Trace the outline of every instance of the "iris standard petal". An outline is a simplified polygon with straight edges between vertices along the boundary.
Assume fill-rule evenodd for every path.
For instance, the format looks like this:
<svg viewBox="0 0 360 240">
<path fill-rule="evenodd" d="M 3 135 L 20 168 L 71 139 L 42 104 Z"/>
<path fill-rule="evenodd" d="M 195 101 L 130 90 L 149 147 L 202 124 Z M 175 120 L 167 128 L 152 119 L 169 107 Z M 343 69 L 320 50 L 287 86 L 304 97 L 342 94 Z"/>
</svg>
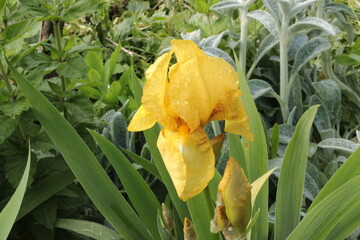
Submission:
<svg viewBox="0 0 360 240">
<path fill-rule="evenodd" d="M 169 100 L 167 101 L 165 99 L 169 97 L 167 92 L 169 83 L 168 80 L 168 69 L 170 60 L 172 55 L 172 51 L 171 51 L 160 56 L 148 69 L 145 74 L 147 80 L 144 87 L 143 92 L 142 103 L 145 109 L 152 114 L 155 119 L 164 127 L 171 128 L 176 128 L 176 122 L 173 116 L 170 115 L 168 111 Z"/>
<path fill-rule="evenodd" d="M 175 65 L 169 72 L 170 84 L 169 89 L 169 93 L 171 97 L 170 103 L 175 112 L 186 122 L 192 131 L 200 127 L 204 127 L 209 120 L 213 110 L 218 102 L 226 102 L 229 91 L 237 90 L 238 84 L 238 78 L 237 74 L 230 64 L 220 58 L 205 56 L 196 57 L 184 63 Z"/>
<path fill-rule="evenodd" d="M 156 122 L 156 119 L 145 109 L 143 105 L 141 105 L 133 117 L 128 127 L 128 131 L 142 131 L 152 127 Z"/>
<path fill-rule="evenodd" d="M 167 169 L 173 182 L 179 197 L 184 201 L 198 194 L 207 186 L 209 181 L 213 178 L 215 159 L 212 147 L 205 132 L 201 129 L 197 129 L 190 134 L 189 129 L 180 127 L 177 131 L 171 131 L 164 129 L 160 133 L 157 144 Z"/>
<path fill-rule="evenodd" d="M 191 40 L 177 40 L 173 39 L 175 40 L 171 40 L 172 50 L 175 52 L 177 60 L 178 63 L 182 63 L 190 60 L 198 56 L 206 56 L 206 54 Z"/>
</svg>

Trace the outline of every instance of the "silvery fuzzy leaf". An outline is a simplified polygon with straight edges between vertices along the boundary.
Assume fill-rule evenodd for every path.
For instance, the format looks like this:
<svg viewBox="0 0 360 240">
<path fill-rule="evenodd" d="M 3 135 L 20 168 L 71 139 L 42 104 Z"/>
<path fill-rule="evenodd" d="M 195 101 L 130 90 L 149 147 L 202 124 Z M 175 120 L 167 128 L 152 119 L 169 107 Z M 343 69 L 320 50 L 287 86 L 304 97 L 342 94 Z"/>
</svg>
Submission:
<svg viewBox="0 0 360 240">
<path fill-rule="evenodd" d="M 337 20 L 333 21 L 333 25 L 334 25 L 340 29 L 344 30 L 347 34 L 348 38 L 348 43 L 350 44 L 354 41 L 355 35 L 353 25 L 350 23 L 349 22 L 345 15 L 343 15 L 343 13 L 336 11 L 331 11 L 331 13 L 329 13 L 337 18 L 335 19 Z"/>
<path fill-rule="evenodd" d="M 318 37 L 313 39 L 312 39 L 302 46 L 297 52 L 295 56 L 295 62 L 294 62 L 291 74 L 291 78 L 310 60 L 312 59 L 320 53 L 326 50 L 330 49 L 331 45 L 327 40 L 323 38 Z"/>
<path fill-rule="evenodd" d="M 182 39 L 186 40 L 190 40 L 194 41 L 197 45 L 199 45 L 201 38 L 200 32 L 201 33 L 200 29 L 198 30 L 196 30 L 192 32 L 186 33 L 182 33 L 180 34 Z"/>
<path fill-rule="evenodd" d="M 311 30 L 318 29 L 323 31 L 330 35 L 335 35 L 336 33 L 334 27 L 324 20 L 316 17 L 308 17 L 298 21 L 289 28 L 289 37 L 293 36 L 297 34 L 309 32 Z"/>
<path fill-rule="evenodd" d="M 276 0 L 263 0 L 264 5 L 265 5 L 268 12 L 272 15 L 275 20 L 276 18 L 276 21 L 280 22 L 280 10 Z"/>
<path fill-rule="evenodd" d="M 218 12 L 225 10 L 236 10 L 245 6 L 245 2 L 242 2 L 234 0 L 229 0 L 231 1 L 223 1 L 216 4 L 210 7 L 211 10 L 216 11 L 220 11 Z"/>
<path fill-rule="evenodd" d="M 320 104 L 318 105 L 320 105 L 316 114 L 314 121 L 314 123 L 319 133 L 323 131 L 323 130 L 330 129 L 331 127 L 329 115 L 323 103 L 319 97 L 315 95 L 314 95 L 312 96 L 311 96 L 309 104 L 311 106 Z"/>
<path fill-rule="evenodd" d="M 221 40 L 226 32 L 225 30 L 224 32 L 220 33 L 221 34 L 211 36 L 207 38 L 202 39 L 199 45 L 202 48 L 206 47 L 210 47 L 214 48 L 218 47 L 219 44 Z"/>
<path fill-rule="evenodd" d="M 247 14 L 247 16 L 256 20 L 263 24 L 269 32 L 275 36 L 279 35 L 278 34 L 278 27 L 274 18 L 271 14 L 266 11 L 262 10 L 256 10 Z"/>
<path fill-rule="evenodd" d="M 335 81 L 331 80 L 323 80 L 318 82 L 314 82 L 313 85 L 315 87 L 317 94 L 321 99 L 329 115 L 330 122 L 332 127 L 334 127 L 340 116 L 341 106 L 341 91 L 338 85 Z"/>
<path fill-rule="evenodd" d="M 326 4 L 324 8 L 325 11 L 331 10 L 334 11 L 338 11 L 336 12 L 340 11 L 344 12 L 354 17 L 356 17 L 356 16 L 352 9 L 341 3 L 328 3 L 330 4 Z"/>
<path fill-rule="evenodd" d="M 328 138 L 330 139 L 326 139 L 320 142 L 318 145 L 320 148 L 333 149 L 343 151 L 351 154 L 352 153 L 359 147 L 359 144 L 357 144 L 351 141 L 345 139 L 339 138 Z"/>
<path fill-rule="evenodd" d="M 292 7 L 292 3 L 288 0 L 280 0 L 276 1 L 278 2 L 279 7 L 281 14 L 281 15 L 286 16 L 288 15 Z"/>
<path fill-rule="evenodd" d="M 233 59 L 225 52 L 217 48 L 206 47 L 202 49 L 208 56 L 219 57 L 223 59 L 233 66 L 234 69 L 236 69 L 236 65 Z"/>
<path fill-rule="evenodd" d="M 314 179 L 307 173 L 305 173 L 305 177 L 304 186 L 303 195 L 308 199 L 312 201 L 313 201 L 319 192 L 319 188 Z"/>
<path fill-rule="evenodd" d="M 275 92 L 270 84 L 265 81 L 258 79 L 253 79 L 249 81 L 248 80 L 248 84 L 252 94 L 254 100 L 262 96 L 267 97 L 273 97 L 277 96 L 276 92 Z"/>
<path fill-rule="evenodd" d="M 309 39 L 307 35 L 305 34 L 297 34 L 299 35 L 295 35 L 291 41 L 288 50 L 288 61 L 290 61 L 294 59 L 297 52 L 308 40 Z"/>
<path fill-rule="evenodd" d="M 289 13 L 290 18 L 291 17 L 293 17 L 297 14 L 303 10 L 304 10 L 309 6 L 317 1 L 318 0 L 310 0 L 306 1 L 297 1 Z"/>
<path fill-rule="evenodd" d="M 258 50 L 256 53 L 253 63 L 247 74 L 247 78 L 249 79 L 252 72 L 256 66 L 257 64 L 266 53 L 268 52 L 279 42 L 278 38 L 271 34 L 270 34 L 264 38 L 261 42 Z"/>
</svg>

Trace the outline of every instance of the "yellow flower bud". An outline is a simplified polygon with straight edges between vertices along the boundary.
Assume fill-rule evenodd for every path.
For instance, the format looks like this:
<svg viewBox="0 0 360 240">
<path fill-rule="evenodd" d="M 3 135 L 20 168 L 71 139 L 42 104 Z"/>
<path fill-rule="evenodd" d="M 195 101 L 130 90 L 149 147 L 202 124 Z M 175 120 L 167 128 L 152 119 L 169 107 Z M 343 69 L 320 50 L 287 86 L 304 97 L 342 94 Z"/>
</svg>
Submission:
<svg viewBox="0 0 360 240">
<path fill-rule="evenodd" d="M 225 208 L 227 217 L 234 228 L 241 234 L 245 234 L 246 228 L 251 216 L 252 207 L 251 206 L 251 186 L 243 170 L 239 165 L 234 158 L 230 157 L 227 163 L 225 170 L 224 175 L 218 186 L 218 191 L 221 195 Z"/>
<path fill-rule="evenodd" d="M 198 238 L 194 227 L 192 223 L 189 219 L 185 217 L 184 222 L 183 233 L 184 231 L 184 240 L 198 240 Z"/>
</svg>

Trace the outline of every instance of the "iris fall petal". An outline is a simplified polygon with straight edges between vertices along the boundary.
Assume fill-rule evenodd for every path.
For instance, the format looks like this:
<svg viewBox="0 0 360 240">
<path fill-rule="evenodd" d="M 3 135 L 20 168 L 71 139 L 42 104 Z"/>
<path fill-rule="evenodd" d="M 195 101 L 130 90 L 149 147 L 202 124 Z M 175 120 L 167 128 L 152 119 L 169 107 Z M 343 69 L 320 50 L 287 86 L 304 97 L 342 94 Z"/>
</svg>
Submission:
<svg viewBox="0 0 360 240">
<path fill-rule="evenodd" d="M 201 129 L 191 132 L 181 129 L 178 131 L 170 131 L 163 129 L 160 134 L 158 140 L 157 145 L 163 158 L 166 167 L 174 184 L 179 197 L 184 201 L 200 193 L 207 185 L 214 175 L 214 169 L 215 159 L 212 147 L 205 132 Z"/>
</svg>

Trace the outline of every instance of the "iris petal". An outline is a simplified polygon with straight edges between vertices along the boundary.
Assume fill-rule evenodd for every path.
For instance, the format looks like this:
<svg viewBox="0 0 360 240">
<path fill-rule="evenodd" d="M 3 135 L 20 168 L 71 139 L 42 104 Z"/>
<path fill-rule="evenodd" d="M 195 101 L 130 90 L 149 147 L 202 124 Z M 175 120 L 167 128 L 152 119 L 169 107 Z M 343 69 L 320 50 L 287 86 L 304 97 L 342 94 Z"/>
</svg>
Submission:
<svg viewBox="0 0 360 240">
<path fill-rule="evenodd" d="M 206 56 L 205 54 L 193 41 L 189 40 L 171 40 L 172 50 L 175 52 L 177 60 L 178 63 L 182 63 L 190 60 L 198 56 Z"/>
<path fill-rule="evenodd" d="M 184 131 L 180 129 L 177 131 L 171 131 L 163 129 L 159 136 L 157 144 L 167 169 L 173 182 L 180 199 L 184 200 L 184 201 L 200 193 L 207 185 L 214 175 L 214 169 L 215 159 L 212 147 L 205 132 L 201 129 L 197 129 L 191 133 L 188 131 Z"/>
<path fill-rule="evenodd" d="M 231 133 L 245 136 L 248 140 L 253 141 L 253 135 L 250 130 L 250 127 L 247 115 L 245 109 L 238 96 L 233 96 L 226 101 L 228 102 L 222 103 L 218 103 L 214 110 L 213 109 L 212 115 L 208 121 L 217 120 L 225 120 L 225 131 Z"/>
<path fill-rule="evenodd" d="M 172 51 L 167 53 L 160 56 L 148 69 L 145 74 L 147 80 L 144 87 L 143 92 L 142 102 L 147 111 L 151 113 L 156 120 L 164 127 L 171 128 L 176 128 L 176 122 L 173 116 L 170 115 L 168 111 L 169 100 L 165 100 L 169 97 L 167 92 L 169 83 L 168 80 L 168 68 L 170 60 L 172 55 Z"/>
<path fill-rule="evenodd" d="M 170 102 L 171 106 L 179 116 L 182 119 L 186 122 L 192 131 L 200 127 L 204 127 L 209 120 L 213 110 L 219 102 L 226 102 L 228 97 L 228 92 L 236 91 L 238 87 L 238 76 L 232 66 L 222 59 L 208 56 L 199 56 L 181 64 L 179 63 L 172 68 L 169 73 L 170 83 L 169 92 L 171 97 Z"/>
<path fill-rule="evenodd" d="M 128 127 L 128 131 L 142 131 L 152 127 L 156 122 L 156 119 L 145 109 L 143 105 L 141 105 L 132 119 Z"/>
</svg>

